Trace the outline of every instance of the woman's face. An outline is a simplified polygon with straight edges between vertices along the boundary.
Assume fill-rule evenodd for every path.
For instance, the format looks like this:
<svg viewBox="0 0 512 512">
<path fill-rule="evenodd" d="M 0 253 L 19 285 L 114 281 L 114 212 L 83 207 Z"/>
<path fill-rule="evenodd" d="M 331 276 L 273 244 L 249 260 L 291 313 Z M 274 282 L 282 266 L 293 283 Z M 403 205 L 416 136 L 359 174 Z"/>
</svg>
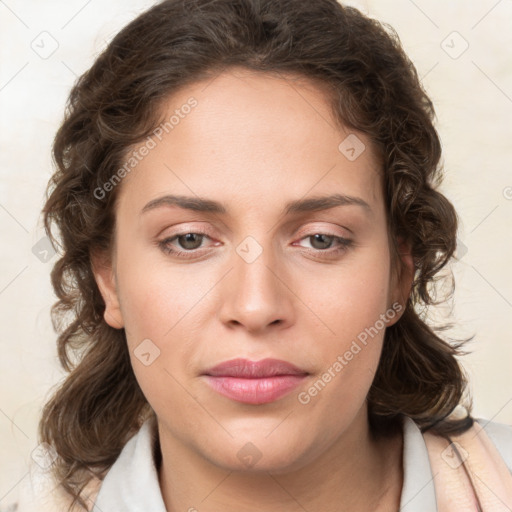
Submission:
<svg viewBox="0 0 512 512">
<path fill-rule="evenodd" d="M 335 445 L 339 438 L 367 422 L 365 400 L 378 365 L 385 328 L 398 320 L 411 282 L 392 284 L 389 243 L 380 170 L 367 138 L 358 132 L 337 130 L 322 92 L 311 83 L 288 80 L 234 68 L 213 79 L 183 89 L 168 101 L 165 119 L 170 121 L 136 149 L 137 167 L 126 167 L 117 206 L 113 279 L 106 267 L 97 266 L 96 277 L 106 302 L 105 320 L 115 328 L 125 327 L 134 372 L 145 396 L 157 414 L 162 445 L 200 457 L 224 468 L 248 468 L 251 460 L 257 467 L 278 472 L 300 467 Z M 237 358 L 258 361 L 269 358 L 287 361 L 302 371 L 302 375 L 246 379 L 205 375 L 213 366 Z M 182 197 L 180 206 L 172 196 Z"/>
</svg>

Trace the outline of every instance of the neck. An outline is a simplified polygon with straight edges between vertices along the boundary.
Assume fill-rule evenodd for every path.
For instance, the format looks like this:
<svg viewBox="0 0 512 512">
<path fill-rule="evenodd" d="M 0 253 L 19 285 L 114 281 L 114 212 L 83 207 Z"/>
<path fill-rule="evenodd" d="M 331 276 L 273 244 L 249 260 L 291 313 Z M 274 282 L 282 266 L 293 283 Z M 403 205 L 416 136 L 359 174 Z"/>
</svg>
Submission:
<svg viewBox="0 0 512 512">
<path fill-rule="evenodd" d="M 291 471 L 253 471 L 230 470 L 213 463 L 191 447 L 184 445 L 159 423 L 158 427 L 162 453 L 162 463 L 159 474 L 162 495 L 168 512 L 188 511 L 193 512 L 235 512 L 270 511 L 291 512 L 307 510 L 321 510 L 326 512 L 398 510 L 402 485 L 402 433 L 386 437 L 374 437 L 370 430 L 365 406 L 349 427 L 336 439 L 335 443 L 325 447 L 311 462 Z"/>
</svg>

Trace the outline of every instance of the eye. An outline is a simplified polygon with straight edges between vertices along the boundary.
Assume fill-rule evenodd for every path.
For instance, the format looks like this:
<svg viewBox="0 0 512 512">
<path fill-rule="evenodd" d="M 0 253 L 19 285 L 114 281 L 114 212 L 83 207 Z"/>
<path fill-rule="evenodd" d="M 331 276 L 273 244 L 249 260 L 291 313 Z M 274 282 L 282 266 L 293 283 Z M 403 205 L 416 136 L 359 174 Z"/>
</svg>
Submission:
<svg viewBox="0 0 512 512">
<path fill-rule="evenodd" d="M 192 257 L 196 255 L 195 251 L 201 247 L 204 238 L 210 238 L 206 233 L 196 232 L 186 232 L 188 233 L 177 234 L 171 237 L 165 239 L 158 243 L 158 244 L 163 251 L 168 254 L 173 254 L 179 257 L 187 258 L 188 257 Z M 183 250 L 173 244 L 175 240 Z"/>
<path fill-rule="evenodd" d="M 190 258 L 197 257 L 198 253 L 202 247 L 202 243 L 205 239 L 212 239 L 207 233 L 199 232 L 183 232 L 167 238 L 157 243 L 164 253 L 181 258 Z M 351 240 L 328 233 L 315 233 L 304 237 L 300 241 L 307 240 L 311 240 L 312 249 L 305 248 L 309 252 L 316 254 L 335 256 L 347 250 L 353 243 Z"/>
<path fill-rule="evenodd" d="M 335 255 L 345 251 L 352 245 L 353 241 L 336 235 L 328 233 L 315 233 L 302 238 L 301 240 L 311 240 L 311 244 L 313 248 L 311 252 L 333 254 Z"/>
</svg>

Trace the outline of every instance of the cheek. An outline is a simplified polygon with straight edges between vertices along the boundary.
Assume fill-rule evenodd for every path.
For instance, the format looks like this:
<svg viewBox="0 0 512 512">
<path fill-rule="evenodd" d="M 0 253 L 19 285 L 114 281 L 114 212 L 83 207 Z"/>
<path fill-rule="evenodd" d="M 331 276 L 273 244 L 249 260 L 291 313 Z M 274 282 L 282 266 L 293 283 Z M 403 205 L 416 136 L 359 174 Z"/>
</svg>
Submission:
<svg viewBox="0 0 512 512">
<path fill-rule="evenodd" d="M 318 419 L 317 426 L 335 435 L 340 430 L 340 423 L 355 416 L 364 403 L 378 367 L 386 325 L 382 318 L 386 318 L 388 282 L 386 272 L 376 270 L 372 272 L 366 266 L 366 271 L 358 275 L 352 274 L 343 277 L 329 288 L 331 301 L 327 302 L 323 301 L 322 320 L 329 328 L 322 327 L 323 336 L 318 336 L 321 327 L 312 329 L 311 337 L 317 341 L 314 357 L 317 357 L 323 370 L 298 397 L 299 403 L 304 405 L 312 418 Z M 341 417 L 332 414 L 333 410 L 340 411 Z"/>
<path fill-rule="evenodd" d="M 336 338 L 338 347 L 355 337 L 362 331 L 375 323 L 391 304 L 388 304 L 390 287 L 389 276 L 390 271 L 388 254 L 383 250 L 379 250 L 375 247 L 352 253 L 338 265 L 333 267 L 327 272 L 322 272 L 312 269 L 310 275 L 303 273 L 300 282 L 302 286 L 299 292 L 301 296 L 307 298 L 306 304 L 319 320 L 323 321 L 323 332 Z"/>
<path fill-rule="evenodd" d="M 325 275 L 316 281 L 317 286 L 308 292 L 308 306 L 321 321 L 312 328 L 310 338 L 318 340 L 316 349 L 325 370 L 318 387 L 324 382 L 328 382 L 329 394 L 332 400 L 345 403 L 349 400 L 357 403 L 363 400 L 378 367 L 386 326 L 396 315 L 388 303 L 389 291 L 389 262 L 386 251 L 359 251 L 358 256 L 347 260 L 329 275 Z"/>
<path fill-rule="evenodd" d="M 208 289 L 208 283 L 198 278 L 199 274 L 189 266 L 183 269 L 166 264 L 165 258 L 157 253 L 158 249 L 152 249 L 151 258 L 148 258 L 148 249 L 141 249 L 133 248 L 129 253 L 129 257 L 120 258 L 118 262 L 118 276 L 121 307 L 129 343 L 136 343 L 138 339 L 150 338 L 159 344 L 164 342 L 168 337 L 172 335 L 172 331 L 181 327 L 181 320 L 190 313 L 205 295 Z M 128 254 L 119 248 L 119 254 Z"/>
</svg>

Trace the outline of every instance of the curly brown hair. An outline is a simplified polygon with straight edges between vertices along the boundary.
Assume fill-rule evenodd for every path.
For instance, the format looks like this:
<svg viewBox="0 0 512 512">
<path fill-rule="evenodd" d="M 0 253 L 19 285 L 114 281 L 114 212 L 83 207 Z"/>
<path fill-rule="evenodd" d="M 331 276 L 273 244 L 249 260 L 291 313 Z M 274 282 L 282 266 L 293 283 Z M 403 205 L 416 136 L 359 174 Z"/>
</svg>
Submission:
<svg viewBox="0 0 512 512">
<path fill-rule="evenodd" d="M 391 28 L 333 0 L 165 0 L 149 9 L 121 30 L 72 88 L 67 104 L 65 118 L 56 135 L 52 151 L 56 170 L 48 186 L 44 217 L 46 232 L 61 254 L 50 275 L 58 299 L 51 312 L 58 335 L 58 356 L 68 375 L 45 406 L 40 424 L 40 440 L 52 444 L 59 455 L 53 471 L 76 505 L 85 505 L 79 494 L 93 475 L 101 479 L 117 458 L 128 439 L 136 433 L 144 419 L 154 414 L 143 394 L 132 371 L 124 330 L 112 329 L 103 318 L 105 305 L 92 272 L 91 256 L 94 250 L 111 250 L 115 221 L 115 206 L 120 186 L 105 194 L 94 193 L 121 168 L 130 149 L 152 133 L 161 122 L 162 104 L 172 93 L 196 81 L 212 77 L 235 65 L 252 70 L 305 77 L 324 86 L 336 122 L 366 134 L 381 160 L 394 271 L 399 275 L 403 264 L 398 256 L 398 236 L 410 242 L 415 265 L 414 281 L 402 318 L 386 330 L 380 364 L 367 399 L 371 427 L 384 430 L 402 415 L 410 416 L 422 429 L 445 435 L 466 431 L 474 422 L 470 415 L 460 420 L 448 416 L 464 400 L 471 402 L 466 392 L 467 380 L 457 359 L 466 340 L 442 339 L 436 332 L 448 326 L 434 328 L 426 324 L 426 307 L 451 298 L 454 291 L 453 274 L 448 295 L 436 302 L 435 283 L 456 249 L 457 215 L 451 203 L 437 190 L 442 178 L 440 141 L 433 123 L 435 116 L 433 105 L 420 83 L 416 69 L 403 50 L 397 33 Z M 53 223 L 57 226 L 61 237 L 51 235 Z"/>
</svg>

